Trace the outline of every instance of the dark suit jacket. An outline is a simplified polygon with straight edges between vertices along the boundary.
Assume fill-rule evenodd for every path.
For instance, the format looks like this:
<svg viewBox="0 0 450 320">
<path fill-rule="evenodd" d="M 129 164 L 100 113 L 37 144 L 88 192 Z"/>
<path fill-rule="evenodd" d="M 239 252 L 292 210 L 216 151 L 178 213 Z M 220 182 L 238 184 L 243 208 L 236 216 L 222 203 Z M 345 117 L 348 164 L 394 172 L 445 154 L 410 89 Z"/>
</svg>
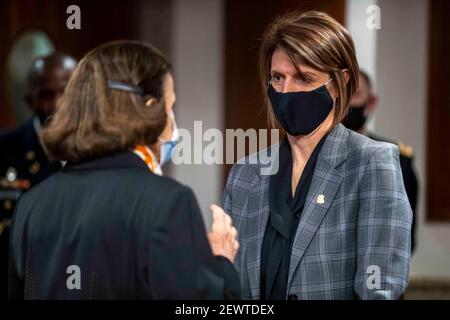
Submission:
<svg viewBox="0 0 450 320">
<path fill-rule="evenodd" d="M 399 159 L 405 188 L 412 210 L 413 214 L 411 237 L 411 252 L 414 252 L 416 245 L 416 236 L 417 230 L 416 226 L 417 216 L 417 203 L 419 184 L 417 176 L 414 169 L 413 162 L 413 157 L 402 154 L 400 149 Z M 388 142 L 397 145 L 397 143 L 383 137 L 378 136 L 371 133 L 367 136 L 374 140 Z"/>
<path fill-rule="evenodd" d="M 0 148 L 1 152 L 0 161 L 0 177 L 4 177 L 6 172 L 9 167 L 14 167 L 17 171 L 19 179 L 26 179 L 30 180 L 31 186 L 35 185 L 43 180 L 56 171 L 60 169 L 59 163 L 53 163 L 49 162 L 41 145 L 33 125 L 33 119 L 30 119 L 18 127 L 1 132 L 0 137 Z"/>
<path fill-rule="evenodd" d="M 104 158 L 66 167 L 23 195 L 18 203 L 11 227 L 9 291 L 10 298 L 41 299 L 209 299 L 238 298 L 240 294 L 239 278 L 232 264 L 227 259 L 214 257 L 207 241 L 206 232 L 197 202 L 191 190 L 169 178 L 158 176 L 150 172 L 144 162 L 130 151 Z"/>
<path fill-rule="evenodd" d="M 18 127 L 4 131 L 0 135 L 0 180 L 4 179 L 8 169 L 13 168 L 17 174 L 17 179 L 24 181 L 28 181 L 30 188 L 36 185 L 53 173 L 60 169 L 59 163 L 53 163 L 49 162 L 41 145 L 33 125 L 33 119 L 30 119 Z M 5 228 L 0 234 L 0 300 L 7 299 L 8 255 L 8 250 L 9 228 Z M 14 210 L 14 205 L 22 190 L 6 188 L 0 183 L 0 223 L 6 219 L 10 219 Z"/>
</svg>

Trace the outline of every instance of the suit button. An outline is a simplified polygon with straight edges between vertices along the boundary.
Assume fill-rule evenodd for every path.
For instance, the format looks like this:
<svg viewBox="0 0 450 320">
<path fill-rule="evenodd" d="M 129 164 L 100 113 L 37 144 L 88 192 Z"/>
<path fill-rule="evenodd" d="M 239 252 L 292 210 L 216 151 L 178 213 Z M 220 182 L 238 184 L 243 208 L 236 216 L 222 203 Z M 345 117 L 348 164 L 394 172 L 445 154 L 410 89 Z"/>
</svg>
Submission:
<svg viewBox="0 0 450 320">
<path fill-rule="evenodd" d="M 298 299 L 297 295 L 289 295 L 288 298 L 288 300 L 298 300 Z"/>
</svg>

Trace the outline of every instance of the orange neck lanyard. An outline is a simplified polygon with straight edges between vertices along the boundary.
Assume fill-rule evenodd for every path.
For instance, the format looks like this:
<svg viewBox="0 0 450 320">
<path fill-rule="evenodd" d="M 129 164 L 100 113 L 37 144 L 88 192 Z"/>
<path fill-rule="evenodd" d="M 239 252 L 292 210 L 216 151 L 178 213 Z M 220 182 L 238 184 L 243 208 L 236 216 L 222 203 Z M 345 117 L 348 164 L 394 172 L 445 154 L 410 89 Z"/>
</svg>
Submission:
<svg viewBox="0 0 450 320">
<path fill-rule="evenodd" d="M 153 154 L 148 147 L 142 145 L 138 145 L 133 149 L 134 153 L 138 155 L 146 164 L 153 173 L 157 173 L 158 164 L 156 163 L 155 158 Z"/>
</svg>

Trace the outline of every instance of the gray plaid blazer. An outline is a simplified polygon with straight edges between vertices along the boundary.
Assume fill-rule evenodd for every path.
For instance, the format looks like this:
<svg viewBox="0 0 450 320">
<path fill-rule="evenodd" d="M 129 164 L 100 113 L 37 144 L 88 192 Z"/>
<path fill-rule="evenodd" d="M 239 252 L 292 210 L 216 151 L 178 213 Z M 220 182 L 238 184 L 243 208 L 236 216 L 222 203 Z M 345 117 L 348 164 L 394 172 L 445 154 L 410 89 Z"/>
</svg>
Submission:
<svg viewBox="0 0 450 320">
<path fill-rule="evenodd" d="M 377 142 L 350 130 L 340 124 L 333 129 L 325 140 L 319 155 L 305 205 L 296 234 L 292 250 L 288 280 L 287 298 L 293 296 L 299 299 L 397 299 L 403 294 L 408 283 L 410 255 L 410 238 L 412 213 L 404 187 L 399 161 L 398 148 L 393 144 Z M 261 174 L 262 163 L 258 160 L 263 152 L 273 154 L 279 149 L 276 145 L 236 163 L 231 169 L 222 200 L 223 209 L 230 214 L 239 234 L 240 249 L 235 260 L 235 266 L 240 276 L 243 299 L 260 299 L 260 285 L 261 247 L 270 212 L 269 203 L 269 184 L 270 176 Z"/>
</svg>

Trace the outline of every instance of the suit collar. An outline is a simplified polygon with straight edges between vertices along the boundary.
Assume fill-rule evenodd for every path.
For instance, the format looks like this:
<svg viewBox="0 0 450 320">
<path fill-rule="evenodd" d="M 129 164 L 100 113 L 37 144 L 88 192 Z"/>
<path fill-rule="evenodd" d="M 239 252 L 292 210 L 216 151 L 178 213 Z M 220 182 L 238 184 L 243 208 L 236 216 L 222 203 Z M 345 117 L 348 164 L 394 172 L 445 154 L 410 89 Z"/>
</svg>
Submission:
<svg viewBox="0 0 450 320">
<path fill-rule="evenodd" d="M 141 168 L 151 173 L 144 161 L 141 160 L 139 156 L 130 151 L 124 151 L 117 153 L 104 157 L 96 159 L 89 160 L 81 163 L 73 164 L 68 163 L 63 169 L 63 171 L 83 170 L 102 169 L 120 168 L 129 167 Z"/>
<path fill-rule="evenodd" d="M 321 157 L 323 161 L 328 163 L 330 167 L 337 168 L 340 164 L 346 160 L 348 155 L 347 144 L 347 139 L 349 134 L 349 130 L 345 128 L 342 124 L 338 124 L 328 135 L 321 150 L 319 157 Z"/>
<path fill-rule="evenodd" d="M 34 121 L 32 117 L 31 119 L 27 120 L 23 125 L 22 136 L 22 142 L 25 149 L 26 150 L 36 150 L 36 151 L 44 153 L 38 136 L 35 129 L 33 121 Z"/>
<path fill-rule="evenodd" d="M 42 126 L 40 120 L 38 116 L 34 116 L 32 120 L 33 122 L 33 126 L 36 134 L 38 137 L 42 129 Z"/>
<path fill-rule="evenodd" d="M 331 130 L 324 141 L 319 154 L 318 163 L 326 163 L 331 167 L 336 168 L 347 159 L 348 152 L 347 149 L 347 139 L 349 134 L 349 130 L 339 123 L 336 127 Z M 263 166 L 269 169 L 265 172 L 272 172 L 272 175 L 276 173 L 279 167 L 279 158 L 278 154 L 280 150 L 281 143 L 276 143 L 269 147 L 268 149 L 261 151 L 257 154 L 249 156 L 245 161 L 252 163 L 249 159 L 257 157 L 253 159 L 254 163 L 259 163 L 256 165 L 250 165 L 255 172 L 258 177 L 263 180 L 271 175 L 261 175 L 261 167 Z M 266 166 L 262 165 L 259 159 L 261 152 L 267 152 L 267 157 L 274 159 L 270 166 Z M 243 161 L 242 164 L 249 165 Z"/>
</svg>

